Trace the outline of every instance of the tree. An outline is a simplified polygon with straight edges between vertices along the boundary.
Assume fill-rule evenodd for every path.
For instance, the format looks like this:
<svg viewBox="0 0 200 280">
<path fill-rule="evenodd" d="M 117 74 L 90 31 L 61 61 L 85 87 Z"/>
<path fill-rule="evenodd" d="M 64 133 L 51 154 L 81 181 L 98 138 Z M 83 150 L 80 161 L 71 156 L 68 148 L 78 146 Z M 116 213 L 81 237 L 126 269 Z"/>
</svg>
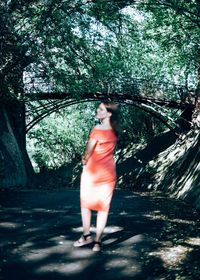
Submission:
<svg viewBox="0 0 200 280">
<path fill-rule="evenodd" d="M 200 36 L 200 2 L 197 0 L 180 1 L 172 0 L 168 1 L 154 0 L 145 0 L 147 1 L 142 1 L 138 4 L 138 8 L 150 15 L 147 19 L 145 30 L 147 36 L 154 39 L 162 49 L 170 53 L 170 68 L 174 64 L 180 65 L 179 71 L 177 76 L 179 81 L 185 81 L 187 87 L 190 83 L 195 84 L 196 88 L 195 100 L 196 104 L 200 98 L 200 46 L 199 42 Z"/>
<path fill-rule="evenodd" d="M 156 75 L 161 80 L 165 75 L 158 75 L 165 68 L 165 73 L 169 75 L 167 80 L 171 80 L 177 67 L 174 67 L 174 59 L 180 70 L 180 74 L 184 73 L 184 80 L 192 81 L 193 74 L 198 69 L 199 13 L 199 1 L 178 1 L 172 0 L 168 1 L 150 0 L 139 1 L 121 0 L 83 0 L 79 1 L 73 0 L 66 1 L 62 0 L 14 0 L 10 1 L 2 0 L 0 5 L 0 97 L 2 102 L 1 109 L 2 113 L 0 121 L 4 133 L 9 126 L 12 133 L 12 143 L 23 157 L 26 153 L 25 140 L 25 111 L 24 102 L 32 97 L 39 98 L 46 92 L 58 93 L 69 92 L 72 97 L 81 99 L 81 95 L 88 92 L 109 92 L 117 90 L 120 83 L 126 76 L 131 77 L 135 74 L 150 78 L 155 75 L 150 74 L 156 68 Z M 136 11 L 141 11 L 144 18 L 140 25 L 125 13 L 123 9 L 132 5 Z M 8 162 L 9 156 L 9 150 L 8 141 L 1 137 L 0 149 Z M 163 56 L 167 62 L 163 68 L 163 66 Z M 197 97 L 199 93 L 199 81 L 197 87 Z M 9 174 L 9 164 L 7 170 L 4 174 Z M 161 27 L 165 31 L 166 35 L 162 33 Z M 17 164 L 17 160 L 13 159 L 13 163 Z"/>
<path fill-rule="evenodd" d="M 24 101 L 28 99 L 35 93 L 38 97 L 43 92 L 52 91 L 61 92 L 70 90 L 70 94 L 77 97 L 88 88 L 95 91 L 105 89 L 109 86 L 105 81 L 114 72 L 121 72 L 121 60 L 117 59 L 118 55 L 115 33 L 111 30 L 119 23 L 115 23 L 118 15 L 118 9 L 112 2 L 100 1 L 64 1 L 54 0 L 23 1 L 15 0 L 11 1 L 1 0 L 0 5 L 0 84 L 1 112 L 0 116 L 1 130 L 0 147 L 2 159 L 0 169 L 2 175 L 1 186 L 9 186 L 17 184 L 28 185 L 32 172 L 26 151 L 25 136 L 25 113 Z M 114 71 L 109 54 L 111 53 L 116 62 Z M 109 28 L 109 21 L 113 28 Z M 21 177 L 21 181 L 15 179 Z"/>
<path fill-rule="evenodd" d="M 70 93 L 77 95 L 80 91 L 84 91 L 91 87 L 94 90 L 101 89 L 103 85 L 104 80 L 122 71 L 122 60 L 118 59 L 120 52 L 116 42 L 116 36 L 112 29 L 116 30 L 118 12 L 117 8 L 111 1 L 106 4 L 106 1 L 49 1 L 42 0 L 38 1 L 1 1 L 1 12 L 4 23 L 1 32 L 2 39 L 4 43 L 2 47 L 2 57 L 4 57 L 1 63 L 3 66 L 1 71 L 2 83 L 7 86 L 2 87 L 1 95 L 10 97 L 12 92 L 14 96 L 23 98 L 30 97 L 30 93 L 45 91 L 49 90 L 58 92 L 67 91 L 70 89 Z M 27 88 L 26 93 L 24 91 L 22 80 L 23 77 Z M 12 79 L 14 74 L 16 79 Z M 9 71 L 12 67 L 13 72 Z"/>
</svg>

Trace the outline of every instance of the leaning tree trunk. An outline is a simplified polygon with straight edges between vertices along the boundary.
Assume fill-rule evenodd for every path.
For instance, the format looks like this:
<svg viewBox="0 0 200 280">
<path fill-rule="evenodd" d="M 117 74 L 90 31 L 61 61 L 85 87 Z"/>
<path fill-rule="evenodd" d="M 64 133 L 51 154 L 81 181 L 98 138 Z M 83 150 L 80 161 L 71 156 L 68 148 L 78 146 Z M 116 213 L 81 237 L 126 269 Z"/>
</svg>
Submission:
<svg viewBox="0 0 200 280">
<path fill-rule="evenodd" d="M 196 130 L 199 130 L 200 124 L 200 49 L 199 47 L 198 54 L 198 61 L 197 78 L 197 85 L 195 93 L 195 108 L 193 112 L 192 119 L 193 125 Z"/>
<path fill-rule="evenodd" d="M 25 122 L 24 105 L 17 101 L 13 102 L 10 101 L 9 104 L 0 104 L 0 188 L 4 187 L 30 186 L 34 184 L 34 172 L 26 150 L 25 131 Z"/>
<path fill-rule="evenodd" d="M 198 66 L 198 75 L 197 90 L 197 104 L 199 110 L 200 104 L 200 51 L 199 51 Z"/>
<path fill-rule="evenodd" d="M 195 99 L 196 111 L 198 115 L 200 108 L 200 48 L 199 50 L 198 64 L 197 79 L 197 86 L 196 90 Z"/>
</svg>

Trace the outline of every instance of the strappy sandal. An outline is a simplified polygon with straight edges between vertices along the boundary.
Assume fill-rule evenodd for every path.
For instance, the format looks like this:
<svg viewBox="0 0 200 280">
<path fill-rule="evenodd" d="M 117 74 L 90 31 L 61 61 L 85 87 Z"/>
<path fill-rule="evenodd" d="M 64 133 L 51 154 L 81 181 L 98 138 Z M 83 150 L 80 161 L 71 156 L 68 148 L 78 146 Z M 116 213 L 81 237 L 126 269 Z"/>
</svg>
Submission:
<svg viewBox="0 0 200 280">
<path fill-rule="evenodd" d="M 95 241 L 94 240 L 94 245 L 92 251 L 97 252 L 101 251 L 101 242 Z"/>
<path fill-rule="evenodd" d="M 86 234 L 88 235 L 83 235 L 75 242 L 74 242 L 73 246 L 76 247 L 81 247 L 92 243 L 93 241 L 92 236 L 91 238 L 91 234 Z"/>
</svg>

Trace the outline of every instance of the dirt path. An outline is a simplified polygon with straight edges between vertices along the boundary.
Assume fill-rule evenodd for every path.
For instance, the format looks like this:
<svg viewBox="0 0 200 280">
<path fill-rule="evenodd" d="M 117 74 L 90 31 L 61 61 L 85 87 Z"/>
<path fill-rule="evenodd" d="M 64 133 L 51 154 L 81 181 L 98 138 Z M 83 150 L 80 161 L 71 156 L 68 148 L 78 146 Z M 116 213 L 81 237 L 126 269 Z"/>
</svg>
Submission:
<svg viewBox="0 0 200 280">
<path fill-rule="evenodd" d="M 81 233 L 80 211 L 79 204 L 79 190 L 63 190 L 61 191 L 6 191 L 0 192 L 0 242 L 1 246 L 0 257 L 0 279 L 11 280 L 60 280 L 64 279 L 85 280 L 93 279 L 101 280 L 114 279 L 153 280 L 179 279 L 189 280 L 200 279 L 200 269 L 199 265 L 200 255 L 200 227 L 198 213 L 185 203 L 167 198 L 159 194 L 153 195 L 146 193 L 140 194 L 127 191 L 115 191 L 111 207 L 109 219 L 103 239 L 103 250 L 100 254 L 92 252 L 90 247 L 76 249 L 72 248 L 73 241 L 77 239 Z M 95 225 L 95 216 L 91 224 Z"/>
</svg>

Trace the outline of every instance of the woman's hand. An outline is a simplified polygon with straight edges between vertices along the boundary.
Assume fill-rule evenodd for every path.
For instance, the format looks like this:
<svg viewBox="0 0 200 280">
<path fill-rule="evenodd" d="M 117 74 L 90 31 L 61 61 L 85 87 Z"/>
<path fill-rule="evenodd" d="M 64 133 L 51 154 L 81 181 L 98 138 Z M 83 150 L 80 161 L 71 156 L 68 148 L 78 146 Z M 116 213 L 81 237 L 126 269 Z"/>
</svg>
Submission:
<svg viewBox="0 0 200 280">
<path fill-rule="evenodd" d="M 84 167 L 87 163 L 87 160 L 84 158 L 83 157 L 82 162 L 82 163 Z"/>
<path fill-rule="evenodd" d="M 87 145 L 84 157 L 83 156 L 82 163 L 84 167 L 87 163 L 88 161 L 88 160 L 94 149 L 96 145 L 97 141 L 98 140 L 94 139 L 90 138 L 87 144 Z"/>
</svg>

